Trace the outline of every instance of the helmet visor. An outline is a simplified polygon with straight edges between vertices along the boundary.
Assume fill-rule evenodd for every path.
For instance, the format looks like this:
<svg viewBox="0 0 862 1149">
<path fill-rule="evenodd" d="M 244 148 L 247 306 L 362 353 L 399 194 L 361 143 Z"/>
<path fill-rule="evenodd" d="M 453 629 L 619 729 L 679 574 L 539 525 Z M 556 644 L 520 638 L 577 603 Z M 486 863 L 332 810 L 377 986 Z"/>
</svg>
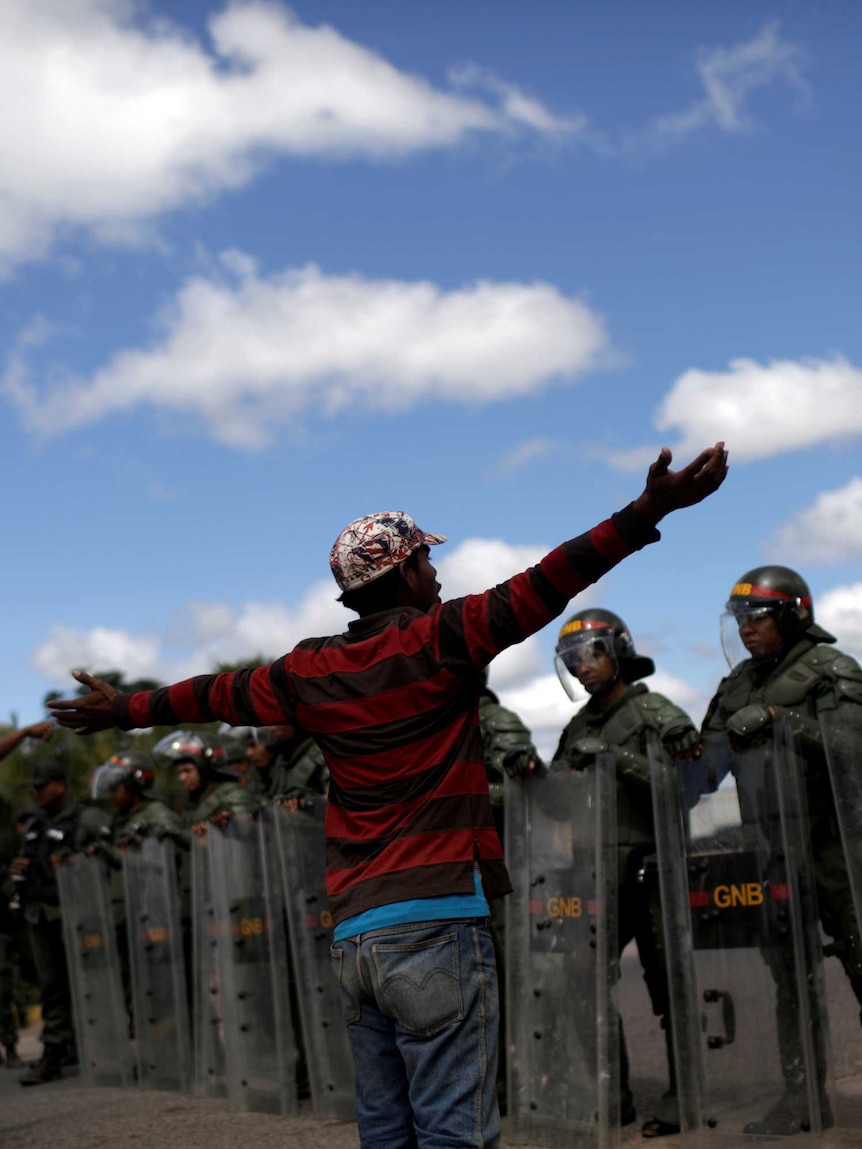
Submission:
<svg viewBox="0 0 862 1149">
<path fill-rule="evenodd" d="M 777 606 L 742 600 L 730 600 L 726 605 L 726 610 L 721 616 L 720 623 L 722 648 L 731 669 L 740 662 L 748 658 L 749 654 L 740 636 L 740 628 L 746 621 L 756 621 L 769 617 L 775 618 L 777 614 Z"/>
<path fill-rule="evenodd" d="M 618 674 L 618 667 L 612 640 L 586 633 L 568 636 L 558 644 L 555 659 L 555 667 L 562 686 L 572 701 L 583 701 L 584 692 L 595 693 L 604 683 L 604 679 L 600 682 L 596 682 L 591 672 L 595 670 L 600 656 L 606 656 L 610 658 L 613 668 L 613 678 Z M 581 676 L 585 672 L 589 682 L 582 681 Z"/>
<path fill-rule="evenodd" d="M 107 798 L 115 787 L 129 778 L 129 771 L 124 767 L 109 762 L 100 766 L 94 771 L 91 782 L 91 793 L 94 800 L 103 800 Z"/>
</svg>

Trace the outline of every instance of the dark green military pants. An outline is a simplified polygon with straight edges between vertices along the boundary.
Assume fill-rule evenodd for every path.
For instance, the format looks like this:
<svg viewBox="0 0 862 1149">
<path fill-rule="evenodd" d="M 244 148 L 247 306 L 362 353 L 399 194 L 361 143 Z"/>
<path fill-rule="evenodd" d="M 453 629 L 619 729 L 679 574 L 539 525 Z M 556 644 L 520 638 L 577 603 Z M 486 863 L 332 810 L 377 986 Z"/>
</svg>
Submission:
<svg viewBox="0 0 862 1149">
<path fill-rule="evenodd" d="M 14 1006 L 14 994 L 17 980 L 19 976 L 17 958 L 15 947 L 15 939 L 8 934 L 0 933 L 0 1047 L 15 1047 L 18 1037 L 18 1026 Z"/>
<path fill-rule="evenodd" d="M 60 1048 L 74 1044 L 75 1038 L 69 981 L 61 919 L 51 920 L 42 917 L 38 923 L 27 922 L 27 936 L 36 972 L 41 1004 L 43 1025 L 42 1040 L 46 1053 L 57 1055 Z"/>
</svg>

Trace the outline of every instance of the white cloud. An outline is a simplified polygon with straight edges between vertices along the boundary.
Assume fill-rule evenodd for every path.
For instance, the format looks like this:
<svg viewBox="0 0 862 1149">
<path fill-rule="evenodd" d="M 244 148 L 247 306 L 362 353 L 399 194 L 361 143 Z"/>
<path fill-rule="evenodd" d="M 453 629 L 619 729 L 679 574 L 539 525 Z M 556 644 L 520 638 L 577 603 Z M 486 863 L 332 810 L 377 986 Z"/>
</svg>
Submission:
<svg viewBox="0 0 862 1149">
<path fill-rule="evenodd" d="M 63 228 L 82 227 L 109 241 L 140 239 L 140 226 L 163 213 L 243 185 L 275 155 L 386 158 L 430 148 L 453 147 L 473 132 L 501 134 L 524 129 L 553 138 L 571 129 L 534 100 L 499 80 L 484 85 L 493 100 L 438 90 L 422 78 L 403 72 L 376 53 L 347 39 L 331 26 L 305 26 L 286 6 L 260 1 L 230 3 L 209 19 L 209 46 L 165 18 L 148 17 L 134 0 L 5 0 L 0 7 L 0 40 L 4 48 L 0 85 L 0 155 L 0 269 L 44 254 Z"/>
<path fill-rule="evenodd" d="M 804 94 L 807 90 L 801 75 L 801 54 L 798 47 L 782 39 L 777 21 L 765 25 L 755 38 L 729 48 L 719 48 L 701 51 L 697 64 L 697 72 L 704 90 L 704 96 L 685 109 L 657 117 L 645 128 L 641 138 L 658 146 L 680 140 L 707 126 L 715 126 L 724 132 L 736 134 L 753 131 L 754 123 L 748 107 L 749 98 L 754 91 L 781 79 Z"/>
<path fill-rule="evenodd" d="M 456 87 L 487 92 L 497 99 L 503 112 L 512 122 L 522 124 L 542 135 L 565 137 L 583 132 L 587 125 L 587 118 L 581 113 L 568 117 L 560 117 L 550 113 L 537 98 L 529 96 L 513 84 L 504 81 L 488 70 L 474 65 L 466 65 L 450 70 L 449 79 Z"/>
<path fill-rule="evenodd" d="M 769 548 L 787 557 L 804 553 L 807 565 L 826 565 L 854 558 L 862 553 L 862 478 L 856 477 L 842 488 L 821 493 L 812 505 L 800 511 L 788 522 L 779 527 L 768 544 Z"/>
<path fill-rule="evenodd" d="M 156 637 L 135 635 L 121 629 L 97 627 L 89 631 L 80 631 L 58 624 L 52 628 L 50 637 L 35 650 L 32 661 L 34 668 L 46 678 L 54 683 L 67 680 L 71 669 L 79 667 L 104 670 L 122 668 L 130 679 L 152 676 L 159 665 L 160 651 L 159 641 Z"/>
<path fill-rule="evenodd" d="M 500 701 L 517 714 L 530 729 L 539 754 L 546 762 L 550 762 L 558 744 L 562 731 L 579 708 L 587 701 L 589 696 L 584 690 L 574 703 L 564 691 L 555 673 L 539 674 L 521 686 L 500 689 Z"/>
<path fill-rule="evenodd" d="M 837 637 L 839 647 L 845 652 L 862 661 L 862 582 L 834 588 L 822 596 L 815 604 L 815 613 L 816 621 Z"/>
<path fill-rule="evenodd" d="M 733 463 L 769 458 L 779 454 L 862 435 L 862 371 L 837 354 L 833 359 L 774 360 L 764 365 L 750 359 L 732 359 L 726 372 L 689 369 L 678 378 L 656 412 L 654 424 L 658 432 L 681 436 L 674 449 L 680 462 L 720 439 L 726 440 Z M 603 456 L 622 469 L 637 469 L 656 456 L 656 447 L 645 447 L 626 452 L 602 452 Z"/>
<path fill-rule="evenodd" d="M 562 448 L 562 444 L 551 438 L 545 437 L 533 437 L 518 444 L 505 454 L 493 470 L 493 474 L 500 477 L 509 476 L 518 472 L 535 460 L 546 458 L 559 452 Z"/>
<path fill-rule="evenodd" d="M 224 274 L 187 279 L 163 321 L 164 337 L 152 347 L 124 350 L 91 376 L 39 388 L 28 378 L 23 350 L 11 358 L 2 384 L 32 429 L 51 435 L 145 405 L 195 416 L 217 440 L 233 446 L 258 448 L 270 442 L 277 426 L 309 409 L 330 416 L 357 405 L 385 412 L 405 410 L 432 399 L 461 403 L 481 403 L 534 393 L 553 377 L 573 377 L 589 368 L 606 341 L 602 321 L 580 300 L 564 296 L 548 283 L 481 282 L 447 293 L 432 283 L 366 279 L 358 275 L 328 276 L 313 266 L 260 277 L 249 257 L 235 251 L 227 255 Z"/>
</svg>

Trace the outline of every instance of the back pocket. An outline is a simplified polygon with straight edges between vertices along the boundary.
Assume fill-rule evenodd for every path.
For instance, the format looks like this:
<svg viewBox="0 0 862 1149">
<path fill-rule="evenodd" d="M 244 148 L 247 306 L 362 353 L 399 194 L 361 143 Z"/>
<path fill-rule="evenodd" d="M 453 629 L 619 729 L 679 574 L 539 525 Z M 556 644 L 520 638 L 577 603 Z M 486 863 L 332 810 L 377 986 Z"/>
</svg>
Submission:
<svg viewBox="0 0 862 1149">
<path fill-rule="evenodd" d="M 400 1024 L 406 1032 L 416 1036 L 429 1036 L 464 1018 L 461 987 L 459 945 L 457 934 L 453 933 L 411 943 L 374 943 L 373 958 L 379 988 L 381 1008 Z"/>
</svg>

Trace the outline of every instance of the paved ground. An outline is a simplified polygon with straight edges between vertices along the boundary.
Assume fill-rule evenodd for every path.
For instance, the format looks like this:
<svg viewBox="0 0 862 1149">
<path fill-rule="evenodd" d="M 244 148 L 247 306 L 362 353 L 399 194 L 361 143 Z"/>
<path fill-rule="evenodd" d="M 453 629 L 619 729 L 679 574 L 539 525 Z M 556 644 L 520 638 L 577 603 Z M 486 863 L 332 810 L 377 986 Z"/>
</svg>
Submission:
<svg viewBox="0 0 862 1149">
<path fill-rule="evenodd" d="M 231 1112 L 224 1101 L 132 1089 L 84 1088 L 76 1076 L 27 1090 L 18 1085 L 19 1072 L 1 1068 L 0 1073 L 0 1149 L 176 1149 L 241 1149 L 244 1143 L 262 1149 L 357 1149 L 358 1141 L 353 1123 L 316 1121 L 305 1106 L 297 1118 Z M 624 965 L 621 1004 L 629 1042 L 633 1085 L 641 1118 L 650 1115 L 653 1103 L 665 1086 L 663 1039 L 650 1010 L 635 958 L 627 956 Z M 857 1091 L 862 1053 L 857 1004 L 845 994 L 839 970 L 830 970 L 830 985 L 835 994 L 833 1028 L 838 1030 L 842 1052 L 840 1070 L 844 1095 L 859 1103 L 859 1113 L 847 1108 L 857 1127 L 851 1131 L 831 1130 L 822 1143 L 829 1149 L 860 1149 L 862 1145 L 862 1087 Z M 23 1057 L 39 1056 L 38 1031 L 27 1030 L 19 1048 Z M 638 1123 L 623 1131 L 623 1146 L 644 1145 Z M 675 1136 L 661 1142 L 662 1149 L 674 1149 L 681 1140 Z M 808 1137 L 791 1144 L 810 1146 Z M 504 1145 L 509 1143 L 504 1122 Z"/>
</svg>

